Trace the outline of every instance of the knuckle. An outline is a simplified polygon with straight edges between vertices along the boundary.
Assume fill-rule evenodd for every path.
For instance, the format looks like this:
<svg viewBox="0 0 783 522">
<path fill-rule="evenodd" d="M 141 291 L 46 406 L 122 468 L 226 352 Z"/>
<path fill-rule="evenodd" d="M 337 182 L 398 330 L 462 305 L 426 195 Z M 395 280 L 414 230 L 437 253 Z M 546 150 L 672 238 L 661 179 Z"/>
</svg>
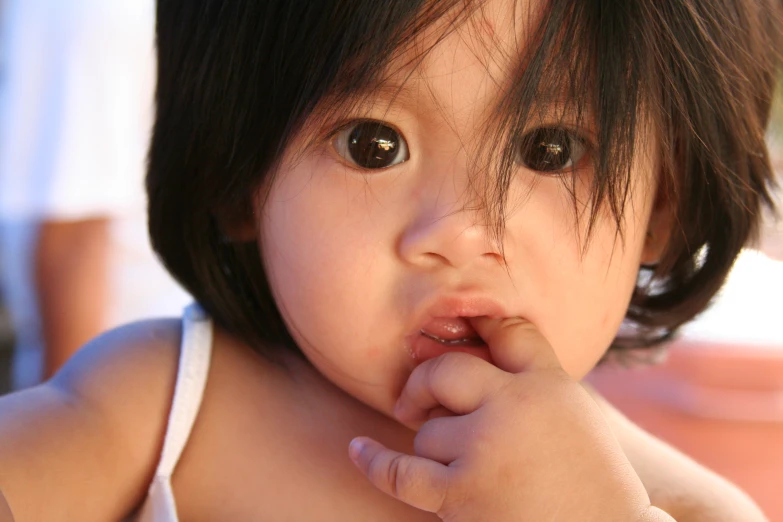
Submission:
<svg viewBox="0 0 783 522">
<path fill-rule="evenodd" d="M 408 459 L 406 459 L 404 455 L 400 454 L 394 456 L 389 463 L 386 479 L 388 486 L 389 484 L 391 494 L 398 498 L 405 490 L 407 475 L 409 470 Z"/>
<path fill-rule="evenodd" d="M 436 512 L 439 517 L 443 520 L 459 519 L 460 514 L 464 514 L 467 510 L 465 508 L 467 501 L 466 489 L 460 487 L 454 484 L 449 484 L 443 491 L 439 499 L 439 508 Z"/>
</svg>

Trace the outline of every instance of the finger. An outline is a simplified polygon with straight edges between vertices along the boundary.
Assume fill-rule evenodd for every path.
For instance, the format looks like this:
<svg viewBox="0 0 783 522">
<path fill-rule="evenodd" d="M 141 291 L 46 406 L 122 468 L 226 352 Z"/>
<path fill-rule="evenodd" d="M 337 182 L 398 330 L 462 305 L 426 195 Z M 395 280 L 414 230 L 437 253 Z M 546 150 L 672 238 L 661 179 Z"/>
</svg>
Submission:
<svg viewBox="0 0 783 522">
<path fill-rule="evenodd" d="M 357 437 L 350 443 L 349 454 L 354 463 L 376 487 L 385 493 L 414 507 L 430 512 L 438 512 L 444 503 L 448 482 L 448 468 L 434 461 L 421 457 L 408 455 L 391 450 L 371 439 L 364 437 Z"/>
<path fill-rule="evenodd" d="M 517 317 L 501 319 L 496 319 L 485 317 L 476 317 L 469 320 L 476 331 L 488 345 L 493 362 L 501 369 L 510 373 L 518 373 L 528 370 L 562 368 L 556 354 L 549 343 L 535 326 L 527 320 Z"/>
<path fill-rule="evenodd" d="M 394 411 L 396 418 L 407 425 L 416 427 L 430 418 L 429 412 L 434 409 L 445 409 L 460 416 L 475 411 L 487 397 L 505 382 L 501 377 L 507 375 L 480 358 L 465 353 L 453 352 L 426 361 L 414 369 L 403 389 Z"/>
<path fill-rule="evenodd" d="M 465 422 L 469 417 L 443 417 L 430 420 L 423 424 L 417 433 L 414 442 L 414 451 L 417 456 L 426 458 L 445 465 L 450 464 L 466 453 L 469 442 L 469 438 L 460 434 L 467 433 Z"/>
<path fill-rule="evenodd" d="M 428 420 L 444 417 L 453 417 L 457 415 L 457 414 L 450 410 L 446 408 L 441 406 L 437 406 L 429 411 L 427 416 Z"/>
</svg>

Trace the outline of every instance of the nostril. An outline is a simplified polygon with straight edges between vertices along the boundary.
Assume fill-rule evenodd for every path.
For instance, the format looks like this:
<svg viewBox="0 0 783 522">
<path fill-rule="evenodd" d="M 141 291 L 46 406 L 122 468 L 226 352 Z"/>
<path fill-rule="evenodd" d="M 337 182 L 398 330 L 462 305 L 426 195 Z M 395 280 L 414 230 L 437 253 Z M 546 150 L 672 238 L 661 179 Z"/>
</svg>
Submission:
<svg viewBox="0 0 783 522">
<path fill-rule="evenodd" d="M 470 212 L 439 213 L 435 216 L 428 214 L 420 216 L 406 225 L 398 241 L 397 250 L 401 258 L 410 264 L 429 267 L 448 266 L 460 269 L 488 262 L 487 255 L 498 261 L 501 257 L 495 241 L 489 236 L 490 230 L 487 226 L 475 223 L 475 216 Z"/>
<path fill-rule="evenodd" d="M 486 252 L 482 257 L 488 261 L 496 262 L 500 267 L 507 267 L 508 263 L 504 253 L 496 252 Z"/>
<path fill-rule="evenodd" d="M 425 252 L 422 256 L 435 264 L 451 264 L 448 258 L 442 254 L 435 252 Z"/>
</svg>

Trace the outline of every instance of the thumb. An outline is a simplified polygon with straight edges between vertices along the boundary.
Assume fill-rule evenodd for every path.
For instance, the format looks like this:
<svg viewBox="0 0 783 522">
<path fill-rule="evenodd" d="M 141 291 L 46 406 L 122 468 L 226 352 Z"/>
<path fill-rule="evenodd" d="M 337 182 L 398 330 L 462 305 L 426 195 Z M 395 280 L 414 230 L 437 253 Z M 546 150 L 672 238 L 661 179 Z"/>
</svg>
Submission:
<svg viewBox="0 0 783 522">
<path fill-rule="evenodd" d="M 488 346 L 493 361 L 498 368 L 509 373 L 520 373 L 524 371 L 547 369 L 562 369 L 559 359 L 549 343 L 540 332 L 537 327 L 530 322 L 520 317 L 512 317 L 500 319 L 485 317 L 476 317 L 470 319 L 472 326 Z"/>
</svg>

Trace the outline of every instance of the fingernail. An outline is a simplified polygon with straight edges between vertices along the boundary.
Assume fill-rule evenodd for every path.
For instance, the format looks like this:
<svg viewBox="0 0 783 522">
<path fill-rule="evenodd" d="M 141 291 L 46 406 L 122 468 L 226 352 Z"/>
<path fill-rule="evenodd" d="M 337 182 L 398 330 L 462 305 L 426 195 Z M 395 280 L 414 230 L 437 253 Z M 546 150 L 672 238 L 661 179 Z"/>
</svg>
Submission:
<svg viewBox="0 0 783 522">
<path fill-rule="evenodd" d="M 361 453 L 364 448 L 364 443 L 360 438 L 355 438 L 350 442 L 349 449 L 349 456 L 352 461 L 357 462 Z"/>
</svg>

